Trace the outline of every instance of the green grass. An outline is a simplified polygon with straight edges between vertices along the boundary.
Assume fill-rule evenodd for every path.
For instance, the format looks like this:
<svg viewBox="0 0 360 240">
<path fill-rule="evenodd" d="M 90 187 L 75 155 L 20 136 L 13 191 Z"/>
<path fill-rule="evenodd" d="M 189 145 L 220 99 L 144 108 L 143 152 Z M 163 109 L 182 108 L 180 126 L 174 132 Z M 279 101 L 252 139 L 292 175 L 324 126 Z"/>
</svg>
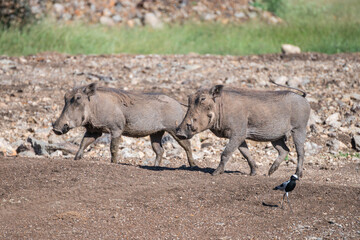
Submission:
<svg viewBox="0 0 360 240">
<path fill-rule="evenodd" d="M 345 152 L 347 153 L 341 152 L 339 152 L 338 156 L 341 157 L 346 157 L 346 158 L 350 156 L 351 157 L 359 158 L 360 160 L 360 153 L 349 153 Z"/>
<path fill-rule="evenodd" d="M 11 55 L 27 55 L 47 51 L 54 51 L 72 54 L 103 54 L 122 53 L 145 54 L 183 54 L 194 52 L 201 54 L 240 55 L 274 53 L 280 52 L 281 44 L 288 43 L 300 46 L 302 51 L 321 52 L 330 54 L 341 52 L 360 52 L 360 0 L 320 0 L 316 1 L 304 0 L 287 0 L 277 12 L 286 22 L 276 26 L 254 21 L 240 25 L 230 24 L 226 25 L 218 24 L 203 24 L 187 23 L 183 25 L 171 25 L 159 30 L 141 27 L 136 28 L 118 27 L 111 28 L 98 25 L 87 25 L 79 23 L 65 24 L 60 24 L 45 20 L 37 24 L 27 26 L 21 30 L 17 28 L 4 29 L 0 28 L 0 54 Z"/>
</svg>

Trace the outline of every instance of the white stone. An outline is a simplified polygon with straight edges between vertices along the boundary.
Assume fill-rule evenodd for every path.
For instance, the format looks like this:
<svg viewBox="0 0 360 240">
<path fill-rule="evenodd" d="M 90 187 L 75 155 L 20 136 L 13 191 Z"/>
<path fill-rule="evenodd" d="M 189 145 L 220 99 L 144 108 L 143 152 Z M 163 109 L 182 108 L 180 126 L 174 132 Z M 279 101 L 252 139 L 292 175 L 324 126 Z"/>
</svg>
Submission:
<svg viewBox="0 0 360 240">
<path fill-rule="evenodd" d="M 360 152 L 360 135 L 355 135 L 353 138 L 354 146 L 357 151 Z"/>
<path fill-rule="evenodd" d="M 60 15 L 64 12 L 64 6 L 61 4 L 57 3 L 56 2 L 53 6 L 55 12 Z"/>
<path fill-rule="evenodd" d="M 340 113 L 337 112 L 333 114 L 328 117 L 325 121 L 325 123 L 329 125 L 330 126 L 337 128 L 338 128 L 342 125 L 341 124 L 339 121 L 340 117 Z"/>
<path fill-rule="evenodd" d="M 281 85 L 285 85 L 287 83 L 288 79 L 288 77 L 284 76 L 281 76 L 277 77 L 275 80 L 274 78 L 274 82 Z"/>
<path fill-rule="evenodd" d="M 5 138 L 0 138 L 0 157 L 1 155 L 6 156 L 16 156 L 17 154 L 14 148 L 12 148 L 11 144 L 4 139 Z"/>
<path fill-rule="evenodd" d="M 300 77 L 294 77 L 292 78 L 287 81 L 288 86 L 297 88 L 297 87 L 305 85 L 310 82 L 309 79 Z"/>
<path fill-rule="evenodd" d="M 311 109 L 310 114 L 309 120 L 308 123 L 309 126 L 317 123 L 321 123 L 322 121 L 320 117 L 314 112 L 315 111 Z"/>
<path fill-rule="evenodd" d="M 144 17 L 144 21 L 145 25 L 148 25 L 155 29 L 159 29 L 163 28 L 163 24 L 159 18 L 153 13 L 146 13 Z"/>
<path fill-rule="evenodd" d="M 282 53 L 285 54 L 296 54 L 301 53 L 301 49 L 297 46 L 296 46 L 289 44 L 282 44 L 281 49 Z"/>
<path fill-rule="evenodd" d="M 100 17 L 100 23 L 107 26 L 113 26 L 115 23 L 113 19 L 109 17 L 105 16 L 101 16 L 103 17 Z"/>
</svg>

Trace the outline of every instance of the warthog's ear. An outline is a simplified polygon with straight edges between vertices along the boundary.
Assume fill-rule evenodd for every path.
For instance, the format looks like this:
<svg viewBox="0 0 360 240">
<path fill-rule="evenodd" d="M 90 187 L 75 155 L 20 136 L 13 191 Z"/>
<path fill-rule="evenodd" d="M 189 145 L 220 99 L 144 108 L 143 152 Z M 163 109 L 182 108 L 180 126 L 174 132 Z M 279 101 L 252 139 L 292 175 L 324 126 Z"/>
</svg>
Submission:
<svg viewBox="0 0 360 240">
<path fill-rule="evenodd" d="M 219 97 L 221 95 L 221 91 L 222 91 L 224 86 L 222 85 L 217 85 L 213 87 L 212 87 L 209 92 L 213 97 L 214 98 Z"/>
<path fill-rule="evenodd" d="M 85 87 L 84 92 L 89 97 L 95 94 L 96 93 L 97 83 L 93 83 L 89 84 L 89 85 Z"/>
</svg>

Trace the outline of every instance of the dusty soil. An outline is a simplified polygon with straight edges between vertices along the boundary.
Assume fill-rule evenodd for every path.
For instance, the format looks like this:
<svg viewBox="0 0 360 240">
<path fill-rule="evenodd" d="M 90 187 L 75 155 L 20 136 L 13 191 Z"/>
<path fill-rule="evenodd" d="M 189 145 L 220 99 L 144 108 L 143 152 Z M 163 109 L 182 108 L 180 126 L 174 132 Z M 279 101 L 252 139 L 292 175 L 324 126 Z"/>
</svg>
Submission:
<svg viewBox="0 0 360 240">
<path fill-rule="evenodd" d="M 107 163 L 107 161 L 86 159 L 78 161 L 59 159 L 51 159 L 1 158 L 0 213 L 0 237 L 6 239 L 249 239 L 313 239 L 317 238 L 330 239 L 358 239 L 360 235 L 360 189 L 358 179 L 360 166 L 348 165 L 335 170 L 323 170 L 313 167 L 307 169 L 306 173 L 290 196 L 293 212 L 292 214 L 287 204 L 284 209 L 279 208 L 282 192 L 270 190 L 276 185 L 287 179 L 292 169 L 283 166 L 273 177 L 259 176 L 251 177 L 238 171 L 231 171 L 214 178 L 208 173 L 213 169 L 203 168 L 192 170 L 186 167 L 174 168 L 156 168 Z"/>
<path fill-rule="evenodd" d="M 0 57 L 0 137 L 5 145 L 0 147 L 0 238 L 9 239 L 249 239 L 335 239 L 339 238 L 360 239 L 360 164 L 359 153 L 352 149 L 351 140 L 354 135 L 360 134 L 359 115 L 360 108 L 359 87 L 360 67 L 359 54 L 327 55 L 312 53 L 288 56 L 272 55 L 238 57 L 226 56 L 199 56 L 195 54 L 170 56 L 149 55 L 145 56 L 125 55 L 103 56 L 74 56 L 52 53 L 45 53 L 34 56 L 20 57 Z M 171 138 L 165 141 L 165 155 L 161 168 L 152 168 L 154 157 L 148 138 L 133 139 L 124 137 L 120 148 L 121 164 L 110 164 L 109 139 L 105 136 L 88 149 L 83 160 L 73 161 L 74 155 L 60 150 L 37 156 L 26 141 L 29 136 L 53 144 L 66 142 L 77 147 L 84 129 L 73 130 L 63 136 L 55 136 L 51 130 L 51 124 L 61 112 L 64 92 L 75 86 L 98 81 L 100 85 L 130 90 L 163 92 L 185 103 L 186 96 L 200 87 L 208 87 L 214 84 L 225 84 L 236 87 L 280 89 L 269 83 L 269 73 L 275 79 L 283 77 L 300 82 L 299 87 L 309 92 L 307 98 L 311 104 L 314 116 L 308 130 L 304 176 L 290 195 L 293 213 L 286 204 L 284 210 L 279 207 L 282 197 L 282 192 L 272 191 L 273 187 L 288 179 L 295 170 L 296 154 L 291 142 L 289 159 L 270 177 L 264 176 L 278 153 L 269 144 L 249 142 L 250 150 L 259 166 L 258 175 L 250 178 L 247 163 L 237 151 L 227 165 L 225 174 L 215 177 L 209 175 L 217 165 L 226 140 L 217 138 L 207 131 L 194 137 L 192 143 L 195 160 L 200 169 L 188 169 L 184 152 Z"/>
</svg>

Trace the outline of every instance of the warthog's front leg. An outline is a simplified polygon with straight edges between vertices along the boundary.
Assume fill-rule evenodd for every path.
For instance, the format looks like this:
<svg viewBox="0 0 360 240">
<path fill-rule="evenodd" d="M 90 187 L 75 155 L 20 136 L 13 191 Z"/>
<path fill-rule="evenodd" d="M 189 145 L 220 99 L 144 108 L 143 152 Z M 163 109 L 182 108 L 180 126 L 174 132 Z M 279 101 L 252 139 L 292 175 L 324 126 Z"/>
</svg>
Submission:
<svg viewBox="0 0 360 240">
<path fill-rule="evenodd" d="M 185 150 L 190 167 L 195 167 L 197 166 L 194 161 L 192 153 L 191 145 L 190 140 L 186 139 L 182 140 L 179 139 L 174 132 L 169 132 L 172 137 L 178 142 L 181 147 Z"/>
<path fill-rule="evenodd" d="M 239 147 L 242 142 L 244 142 L 245 138 L 246 137 L 239 137 L 233 136 L 235 137 L 231 137 L 223 152 L 221 156 L 221 160 L 219 165 L 216 170 L 212 173 L 213 176 L 218 175 L 224 173 L 225 166 L 227 162 L 231 156 L 234 151 Z"/>
<path fill-rule="evenodd" d="M 250 169 L 250 174 L 251 176 L 256 175 L 256 172 L 257 166 L 255 162 L 252 158 L 246 142 L 245 141 L 239 146 L 239 150 L 241 153 L 245 158 L 248 162 Z"/>
<path fill-rule="evenodd" d="M 86 131 L 81 142 L 78 152 L 76 154 L 74 159 L 77 160 L 82 158 L 83 156 L 84 150 L 91 144 L 99 137 L 103 134 L 102 133 L 94 132 L 96 133 L 92 132 Z"/>
</svg>

